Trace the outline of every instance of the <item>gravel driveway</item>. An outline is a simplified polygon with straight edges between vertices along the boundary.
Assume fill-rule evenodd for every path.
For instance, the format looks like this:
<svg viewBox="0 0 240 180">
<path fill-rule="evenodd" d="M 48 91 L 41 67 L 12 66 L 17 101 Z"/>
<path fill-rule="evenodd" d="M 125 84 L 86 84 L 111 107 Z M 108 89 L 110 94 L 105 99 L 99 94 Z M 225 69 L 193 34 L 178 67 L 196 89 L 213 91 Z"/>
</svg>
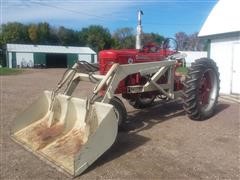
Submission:
<svg viewBox="0 0 240 180">
<path fill-rule="evenodd" d="M 185 115 L 180 104 L 176 102 L 170 102 L 163 104 L 157 104 L 149 109 L 139 110 L 133 109 L 125 101 L 128 111 L 128 119 L 123 131 L 119 133 L 117 140 L 113 147 L 108 151 L 99 159 L 82 175 L 75 179 L 181 179 L 231 179 L 236 180 L 240 178 L 240 142 L 239 138 L 240 128 L 239 124 L 240 116 L 240 107 L 238 103 L 224 101 L 220 101 L 217 107 L 217 111 L 215 116 L 206 121 L 198 122 L 189 120 Z M 0 150 L 0 179 L 20 179 L 24 180 L 43 179 L 66 179 L 70 178 L 47 165 L 36 157 L 22 148 L 10 139 L 10 128 L 15 116 L 31 104 L 39 95 L 43 90 L 47 89 L 51 90 L 60 78 L 63 71 L 62 69 L 46 69 L 42 70 L 29 70 L 22 74 L 14 76 L 0 76 L 1 88 L 1 96 L 0 103 L 1 107 L 0 132 L 1 137 Z M 76 95 L 86 96 L 91 90 L 92 86 L 85 83 L 82 88 L 78 89 Z"/>
</svg>

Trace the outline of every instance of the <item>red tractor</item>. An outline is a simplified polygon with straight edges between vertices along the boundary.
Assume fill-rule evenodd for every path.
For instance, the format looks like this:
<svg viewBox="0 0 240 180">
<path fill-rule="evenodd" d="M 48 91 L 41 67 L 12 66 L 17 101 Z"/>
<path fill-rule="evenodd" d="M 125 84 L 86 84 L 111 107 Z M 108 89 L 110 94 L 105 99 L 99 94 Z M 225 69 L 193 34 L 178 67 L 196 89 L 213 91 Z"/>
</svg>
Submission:
<svg viewBox="0 0 240 180">
<path fill-rule="evenodd" d="M 53 91 L 44 91 L 41 97 L 26 110 L 15 119 L 12 129 L 12 138 L 17 142 L 58 169 L 74 176 L 79 175 L 108 149 L 111 147 L 117 137 L 118 129 L 126 118 L 127 113 L 124 105 L 121 100 L 114 94 L 121 94 L 134 108 L 144 108 L 150 106 L 156 98 L 163 100 L 182 98 L 184 108 L 189 117 L 194 120 L 202 120 L 212 116 L 216 105 L 219 93 L 219 75 L 217 67 L 213 60 L 206 58 L 202 58 L 195 61 L 188 70 L 186 75 L 178 74 L 176 69 L 184 64 L 184 55 L 178 52 L 176 46 L 176 42 L 171 39 L 167 39 L 160 47 L 153 43 L 141 47 L 141 11 L 138 12 L 138 24 L 136 42 L 136 49 L 128 50 L 104 50 L 99 53 L 99 67 L 100 74 L 94 73 L 99 70 L 94 66 L 84 61 L 79 61 L 66 71 L 57 86 Z M 86 98 L 82 99 L 71 96 L 80 81 L 89 81 L 95 83 L 91 98 Z M 82 73 L 82 67 L 89 73 Z M 65 87 L 64 92 L 59 91 Z"/>
<path fill-rule="evenodd" d="M 127 99 L 132 106 L 137 109 L 149 107 L 153 102 L 157 98 L 164 100 L 169 99 L 175 99 L 179 97 L 183 98 L 183 105 L 184 109 L 190 118 L 194 120 L 204 120 L 212 115 L 219 95 L 219 76 L 218 69 L 214 61 L 208 58 L 202 58 L 195 61 L 187 71 L 187 74 L 183 74 L 176 72 L 176 69 L 182 66 L 185 66 L 184 54 L 180 54 L 177 50 L 177 42 L 171 38 L 166 39 L 161 46 L 154 43 L 150 43 L 141 47 L 141 18 L 142 12 L 139 10 L 138 17 L 138 22 L 136 42 L 136 49 L 108 50 L 101 51 L 99 54 L 100 75 L 106 75 L 107 73 L 114 63 L 127 66 L 132 64 L 158 62 L 161 61 L 163 62 L 167 60 L 169 61 L 173 60 L 174 64 L 165 67 L 166 71 L 163 72 L 155 78 L 155 76 L 160 72 L 148 72 L 144 73 L 140 72 L 130 74 L 120 81 L 114 93 L 117 94 L 122 94 L 123 98 Z M 121 118 L 120 123 L 126 118 L 126 109 L 117 97 L 115 97 L 109 101 L 118 109 Z M 152 84 L 154 88 L 149 88 L 147 91 L 143 88 L 150 84 Z"/>
</svg>

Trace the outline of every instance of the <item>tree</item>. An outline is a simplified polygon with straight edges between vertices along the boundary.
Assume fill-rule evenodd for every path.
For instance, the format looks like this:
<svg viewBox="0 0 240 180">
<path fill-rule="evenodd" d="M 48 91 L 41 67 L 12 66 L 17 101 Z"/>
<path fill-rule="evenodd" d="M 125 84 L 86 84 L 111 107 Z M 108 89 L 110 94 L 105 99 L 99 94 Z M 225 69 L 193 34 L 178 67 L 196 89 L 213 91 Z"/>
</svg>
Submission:
<svg viewBox="0 0 240 180">
<path fill-rule="evenodd" d="M 84 44 L 90 47 L 96 51 L 97 52 L 104 49 L 108 49 L 111 48 L 113 40 L 112 42 L 112 40 L 111 35 L 108 29 L 98 25 L 92 25 L 86 28 L 83 28 L 79 33 L 79 40 L 81 44 Z"/>
<path fill-rule="evenodd" d="M 199 34 L 196 32 L 192 34 L 189 34 L 189 35 L 183 32 L 179 32 L 175 34 L 175 37 L 178 44 L 178 50 L 187 51 L 200 51 L 205 50 L 206 45 L 206 41 L 205 40 L 201 40 L 197 35 Z"/>
<path fill-rule="evenodd" d="M 143 44 L 153 43 L 153 42 L 158 44 L 161 45 L 165 38 L 162 36 L 156 33 L 144 33 L 143 36 Z"/>
<path fill-rule="evenodd" d="M 1 30 L 1 37 L 0 42 L 1 46 L 7 43 L 26 43 L 30 41 L 28 36 L 27 27 L 20 23 L 15 22 L 11 23 L 3 24 Z"/>
<path fill-rule="evenodd" d="M 119 49 L 130 48 L 134 48 L 135 44 L 135 37 L 133 28 L 130 28 L 126 27 L 124 28 L 120 28 L 116 30 L 113 34 L 114 46 L 114 48 Z"/>
<path fill-rule="evenodd" d="M 75 31 L 62 26 L 58 28 L 59 27 L 53 27 L 48 24 L 49 23 L 43 22 L 35 24 L 29 24 L 25 25 L 20 23 L 15 22 L 13 23 L 2 24 L 0 35 L 0 44 L 1 46 L 7 43 L 23 43 L 57 45 L 62 45 L 66 46 L 71 45 L 84 46 L 88 46 L 92 48 L 97 52 L 104 49 L 115 48 L 115 49 L 134 48 L 135 46 L 135 33 L 133 28 L 126 27 L 118 29 L 111 35 L 108 29 L 102 26 L 96 25 L 92 25 L 88 27 L 80 29 L 82 31 Z M 163 40 L 163 36 L 155 33 L 144 33 L 143 36 L 143 44 L 150 42 L 154 42 L 160 44 Z"/>
<path fill-rule="evenodd" d="M 121 28 L 116 30 L 113 34 L 113 38 L 115 41 L 115 48 L 119 49 L 126 48 L 134 48 L 135 46 L 135 34 L 133 28 L 129 28 L 125 27 L 126 28 Z M 142 44 L 144 45 L 150 43 L 156 43 L 160 45 L 164 39 L 164 37 L 156 33 L 143 33 L 142 40 Z"/>
<path fill-rule="evenodd" d="M 28 35 L 30 39 L 34 44 L 38 43 L 38 29 L 37 25 L 33 24 L 29 26 L 28 29 Z"/>
<path fill-rule="evenodd" d="M 189 40 L 188 50 L 195 51 L 199 51 L 206 50 L 205 48 L 207 44 L 206 40 L 201 39 L 198 37 L 198 33 L 196 32 L 194 33 L 189 35 L 189 37 L 188 42 Z"/>
<path fill-rule="evenodd" d="M 76 45 L 77 43 L 77 36 L 75 32 L 75 31 L 66 28 L 62 26 L 58 29 L 57 36 L 59 40 L 61 45 Z"/>
<path fill-rule="evenodd" d="M 50 27 L 49 34 L 48 43 L 52 45 L 59 45 L 60 43 L 60 41 L 57 34 L 58 34 L 58 28 L 54 27 Z"/>
<path fill-rule="evenodd" d="M 39 23 L 38 26 L 38 34 L 39 38 L 38 43 L 43 44 L 47 44 L 49 43 L 50 29 L 50 25 L 48 23 L 44 22 L 45 23 Z"/>
<path fill-rule="evenodd" d="M 51 39 L 50 35 L 51 29 L 50 25 L 48 23 L 44 22 L 45 23 L 32 24 L 28 25 L 28 34 L 29 38 L 31 41 L 31 43 L 38 44 L 51 44 Z"/>
<path fill-rule="evenodd" d="M 175 38 L 178 44 L 178 50 L 184 51 L 189 49 L 187 48 L 188 46 L 188 35 L 184 32 L 179 32 L 175 34 Z"/>
</svg>

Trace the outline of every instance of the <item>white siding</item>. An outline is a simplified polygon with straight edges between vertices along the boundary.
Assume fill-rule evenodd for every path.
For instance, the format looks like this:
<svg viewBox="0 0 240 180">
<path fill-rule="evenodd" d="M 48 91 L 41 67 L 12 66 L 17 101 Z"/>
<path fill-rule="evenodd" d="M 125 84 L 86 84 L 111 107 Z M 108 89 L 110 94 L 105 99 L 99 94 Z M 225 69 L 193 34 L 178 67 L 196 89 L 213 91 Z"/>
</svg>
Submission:
<svg viewBox="0 0 240 180">
<path fill-rule="evenodd" d="M 90 63 L 92 63 L 91 60 L 92 62 L 92 55 L 90 54 L 79 54 L 78 56 L 78 60 L 82 60 L 86 61 Z M 97 56 L 98 55 L 94 54 L 94 62 L 93 63 L 97 63 Z"/>
<path fill-rule="evenodd" d="M 17 67 L 24 67 L 22 68 L 27 67 L 33 67 L 34 64 L 33 53 L 16 53 Z"/>
<path fill-rule="evenodd" d="M 220 81 L 221 79 L 220 86 L 220 91 L 221 93 L 230 94 L 231 92 L 232 74 L 232 70 L 233 50 L 233 44 L 236 44 L 234 43 L 239 42 L 238 37 L 234 37 L 230 38 L 221 38 L 215 39 L 211 41 L 210 52 L 210 56 L 217 64 L 219 68 L 220 76 Z"/>
<path fill-rule="evenodd" d="M 12 68 L 12 53 L 10 51 L 8 54 L 8 67 L 11 68 Z"/>
<path fill-rule="evenodd" d="M 98 57 L 96 53 L 94 56 L 94 60 L 95 62 L 93 63 L 98 63 Z"/>
<path fill-rule="evenodd" d="M 81 60 L 86 61 L 90 63 L 91 63 L 91 55 L 87 54 L 79 54 L 78 56 L 78 60 Z"/>
<path fill-rule="evenodd" d="M 233 59 L 232 72 L 233 70 L 232 75 L 232 91 L 230 92 L 240 94 L 240 81 L 239 83 L 240 79 L 240 43 L 237 43 L 233 45 Z"/>
<path fill-rule="evenodd" d="M 188 56 L 185 58 L 186 62 L 186 66 L 189 67 L 191 64 L 193 62 L 197 59 L 205 57 L 207 57 L 207 52 L 205 51 L 180 51 L 180 52 L 185 54 Z"/>
<path fill-rule="evenodd" d="M 62 53 L 69 54 L 67 53 L 82 54 L 95 54 L 97 53 L 90 48 L 88 47 L 83 47 L 65 46 L 59 46 L 41 45 L 35 45 L 17 44 L 7 44 L 7 51 L 18 52 L 36 52 L 53 53 Z"/>
</svg>

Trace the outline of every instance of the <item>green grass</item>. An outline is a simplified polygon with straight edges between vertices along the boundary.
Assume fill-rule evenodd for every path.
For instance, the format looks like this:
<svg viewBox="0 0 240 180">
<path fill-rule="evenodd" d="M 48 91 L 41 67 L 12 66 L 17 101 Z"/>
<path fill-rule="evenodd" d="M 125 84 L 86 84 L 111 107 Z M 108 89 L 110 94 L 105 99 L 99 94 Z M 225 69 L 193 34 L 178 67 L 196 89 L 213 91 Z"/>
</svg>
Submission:
<svg viewBox="0 0 240 180">
<path fill-rule="evenodd" d="M 24 71 L 20 69 L 10 68 L 2 67 L 4 68 L 0 68 L 0 76 L 3 75 L 15 75 L 19 74 L 23 72 Z"/>
<path fill-rule="evenodd" d="M 183 74 L 183 75 L 187 75 L 188 70 L 187 67 L 178 67 L 176 70 L 176 72 Z"/>
</svg>

